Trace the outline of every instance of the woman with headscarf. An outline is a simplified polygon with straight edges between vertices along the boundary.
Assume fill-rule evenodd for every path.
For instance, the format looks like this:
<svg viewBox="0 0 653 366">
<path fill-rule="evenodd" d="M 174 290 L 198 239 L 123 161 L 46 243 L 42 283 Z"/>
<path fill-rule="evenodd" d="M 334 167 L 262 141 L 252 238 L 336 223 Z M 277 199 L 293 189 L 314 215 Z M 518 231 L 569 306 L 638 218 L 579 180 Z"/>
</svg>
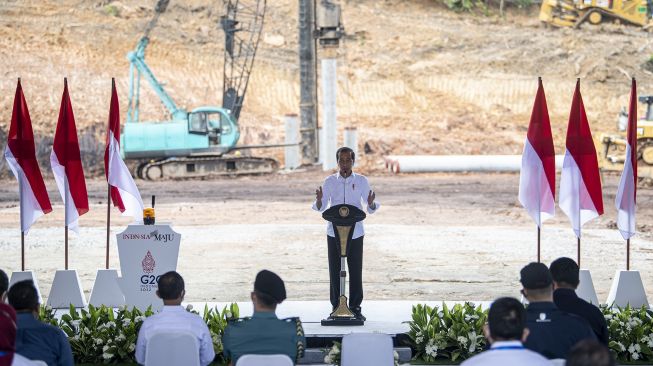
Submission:
<svg viewBox="0 0 653 366">
<path fill-rule="evenodd" d="M 30 366 L 37 365 L 26 358 L 15 353 L 15 342 L 17 329 L 16 324 L 16 311 L 9 305 L 4 303 L 0 303 L 0 366 Z"/>
</svg>

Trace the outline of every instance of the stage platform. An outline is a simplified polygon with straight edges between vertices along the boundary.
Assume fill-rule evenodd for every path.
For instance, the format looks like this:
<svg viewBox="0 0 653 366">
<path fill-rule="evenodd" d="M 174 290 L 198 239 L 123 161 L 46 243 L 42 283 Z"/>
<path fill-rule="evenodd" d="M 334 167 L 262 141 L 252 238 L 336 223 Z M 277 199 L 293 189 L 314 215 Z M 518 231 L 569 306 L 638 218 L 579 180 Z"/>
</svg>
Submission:
<svg viewBox="0 0 653 366">
<path fill-rule="evenodd" d="M 373 332 L 388 334 L 393 337 L 395 350 L 399 355 L 400 364 L 408 363 L 412 357 L 412 353 L 407 343 L 408 337 L 404 334 L 409 331 L 408 321 L 412 319 L 412 306 L 418 304 L 436 305 L 440 306 L 444 301 L 381 300 L 363 301 L 362 310 L 367 320 L 363 326 L 322 326 L 320 322 L 329 315 L 331 308 L 330 301 L 286 301 L 279 305 L 276 312 L 278 317 L 282 318 L 291 317 L 301 317 L 304 329 L 308 348 L 304 358 L 299 363 L 305 365 L 316 365 L 323 364 L 324 355 L 323 350 L 331 346 L 333 341 L 340 341 L 343 336 L 350 333 Z M 221 309 L 230 304 L 225 302 L 213 302 L 203 303 L 189 302 L 195 310 L 203 311 L 205 305 Z M 250 316 L 253 310 L 251 302 L 238 302 L 241 317 Z M 479 301 L 474 303 L 486 307 L 490 306 L 490 301 Z M 447 306 L 452 306 L 457 303 L 464 302 L 446 301 Z"/>
<path fill-rule="evenodd" d="M 407 364 L 412 357 L 412 353 L 407 344 L 408 337 L 404 334 L 409 331 L 408 323 L 411 319 L 413 305 L 422 304 L 442 306 L 443 301 L 433 300 L 426 301 L 414 300 L 365 300 L 362 305 L 362 311 L 367 319 L 363 326 L 322 326 L 320 322 L 329 315 L 331 308 L 330 301 L 285 301 L 278 306 L 276 313 L 279 318 L 294 317 L 299 317 L 302 321 L 307 341 L 307 350 L 304 358 L 299 363 L 303 365 L 323 365 L 324 350 L 332 345 L 333 340 L 340 341 L 343 336 L 350 333 L 369 332 L 375 332 L 388 334 L 393 337 L 395 349 L 399 355 L 400 364 Z M 231 302 L 183 302 L 183 306 L 192 305 L 193 309 L 201 314 L 205 306 L 212 308 L 216 307 L 221 310 Z M 241 317 L 251 316 L 253 307 L 251 302 L 237 302 Z M 491 301 L 471 301 L 485 308 L 489 307 Z M 68 309 L 57 309 L 56 314 L 57 318 L 68 312 Z M 444 301 L 449 307 L 464 301 Z"/>
</svg>

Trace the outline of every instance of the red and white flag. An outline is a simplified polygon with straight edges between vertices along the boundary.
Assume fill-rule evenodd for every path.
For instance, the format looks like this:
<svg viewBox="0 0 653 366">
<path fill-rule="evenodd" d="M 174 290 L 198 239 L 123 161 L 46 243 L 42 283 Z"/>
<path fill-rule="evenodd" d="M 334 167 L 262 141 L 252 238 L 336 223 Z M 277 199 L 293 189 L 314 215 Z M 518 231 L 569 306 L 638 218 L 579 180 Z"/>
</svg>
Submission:
<svg viewBox="0 0 653 366">
<path fill-rule="evenodd" d="M 68 90 L 67 81 L 64 79 L 64 90 L 50 159 L 52 168 L 57 185 L 65 205 L 66 225 L 72 230 L 78 233 L 78 218 L 89 210 L 88 199 L 78 140 L 73 111 Z"/>
<path fill-rule="evenodd" d="M 52 211 L 50 200 L 41 174 L 35 152 L 35 145 L 28 107 L 24 97 L 20 80 L 17 85 L 7 144 L 4 155 L 10 168 L 17 179 L 20 186 L 21 218 L 21 231 L 27 233 L 32 224 L 41 216 Z"/>
<path fill-rule="evenodd" d="M 580 81 L 578 79 L 571 107 L 566 140 L 566 149 L 561 176 L 559 205 L 562 210 L 570 219 L 574 231 L 577 237 L 581 238 L 581 227 L 588 221 L 603 214 L 602 191 L 596 151 L 591 134 L 580 91 Z"/>
<path fill-rule="evenodd" d="M 532 112 L 526 140 L 524 146 L 520 176 L 519 201 L 533 219 L 538 227 L 541 227 L 542 222 L 555 215 L 555 154 L 546 100 L 541 78 L 538 78 L 538 88 Z"/>
<path fill-rule="evenodd" d="M 115 82 L 112 81 L 112 92 L 106 141 L 106 147 L 104 159 L 105 169 L 105 174 L 109 185 L 111 186 L 110 191 L 111 198 L 115 207 L 121 211 L 123 216 L 132 216 L 136 222 L 142 222 L 143 204 L 140 193 L 131 175 L 129 170 L 120 156 L 120 126 L 119 105 L 118 98 L 115 86 Z"/>
<path fill-rule="evenodd" d="M 632 82 L 629 108 L 626 153 L 623 171 L 621 177 L 615 203 L 618 211 L 617 224 L 622 237 L 626 240 L 635 235 L 636 230 L 635 223 L 636 197 L 637 173 L 637 104 L 636 82 L 634 78 Z"/>
</svg>

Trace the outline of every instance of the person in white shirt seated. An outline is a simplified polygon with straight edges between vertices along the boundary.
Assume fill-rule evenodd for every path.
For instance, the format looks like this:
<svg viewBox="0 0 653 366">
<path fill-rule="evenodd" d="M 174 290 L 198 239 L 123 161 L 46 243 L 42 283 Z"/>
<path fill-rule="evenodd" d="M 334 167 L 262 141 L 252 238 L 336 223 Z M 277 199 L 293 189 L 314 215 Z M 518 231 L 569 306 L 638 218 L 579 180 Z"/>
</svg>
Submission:
<svg viewBox="0 0 653 366">
<path fill-rule="evenodd" d="M 489 311 L 488 318 L 488 324 L 484 328 L 485 337 L 491 345 L 490 349 L 475 356 L 463 362 L 460 366 L 494 366 L 526 365 L 533 366 L 552 366 L 551 361 L 535 352 L 524 348 L 523 343 L 528 336 L 529 331 L 526 327 L 526 313 L 522 304 L 514 298 L 504 297 L 494 301 Z"/>
<path fill-rule="evenodd" d="M 206 366 L 212 362 L 215 356 L 212 340 L 209 329 L 201 317 L 195 314 L 188 312 L 185 308 L 181 306 L 185 293 L 183 278 L 176 271 L 171 271 L 161 275 L 158 284 L 157 296 L 163 300 L 164 306 L 162 310 L 158 313 L 145 319 L 139 333 L 135 353 L 136 361 L 140 364 L 145 364 L 146 349 L 148 341 L 153 333 L 182 331 L 193 333 L 197 338 L 199 347 L 198 352 L 201 366 Z"/>
</svg>

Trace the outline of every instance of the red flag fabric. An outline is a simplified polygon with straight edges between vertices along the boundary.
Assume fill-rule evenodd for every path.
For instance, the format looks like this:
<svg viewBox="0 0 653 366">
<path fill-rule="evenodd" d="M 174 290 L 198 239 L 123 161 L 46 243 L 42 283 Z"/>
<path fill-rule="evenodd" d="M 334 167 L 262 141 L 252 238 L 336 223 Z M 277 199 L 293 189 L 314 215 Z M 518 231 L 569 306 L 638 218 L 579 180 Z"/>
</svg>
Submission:
<svg viewBox="0 0 653 366">
<path fill-rule="evenodd" d="M 66 223 L 73 231 L 78 232 L 78 218 L 89 210 L 88 198 L 85 181 L 73 110 L 69 95 L 67 81 L 68 80 L 64 80 L 64 90 L 55 135 L 51 157 L 51 164 L 56 181 L 63 200 L 66 204 L 66 214 L 67 218 Z M 68 189 L 66 189 L 66 180 L 68 184 Z"/>
<path fill-rule="evenodd" d="M 140 193 L 128 169 L 120 155 L 120 130 L 119 103 L 114 81 L 112 81 L 112 92 L 106 141 L 106 147 L 104 159 L 105 167 L 105 174 L 110 187 L 110 193 L 114 206 L 119 208 L 124 216 L 133 216 L 136 222 L 142 222 L 142 217 L 143 205 Z"/>
<path fill-rule="evenodd" d="M 27 232 L 32 224 L 41 216 L 52 211 L 50 200 L 44 183 L 36 157 L 33 133 L 30 116 L 20 80 L 19 79 L 16 89 L 12 114 L 5 155 L 10 168 L 21 186 L 21 231 Z"/>
<path fill-rule="evenodd" d="M 569 118 L 566 142 L 566 149 L 561 176 L 560 189 L 560 207 L 570 219 L 576 236 L 580 238 L 581 229 L 582 225 L 593 218 L 603 214 L 603 208 L 602 191 L 597 156 L 580 91 L 580 81 L 578 79 L 573 99 Z"/>
<path fill-rule="evenodd" d="M 544 220 L 554 216 L 555 212 L 555 154 L 546 100 L 541 78 L 538 78 L 538 88 L 532 112 L 526 140 L 524 146 L 520 176 L 519 199 L 521 203 L 526 209 L 539 227 Z"/>
</svg>

